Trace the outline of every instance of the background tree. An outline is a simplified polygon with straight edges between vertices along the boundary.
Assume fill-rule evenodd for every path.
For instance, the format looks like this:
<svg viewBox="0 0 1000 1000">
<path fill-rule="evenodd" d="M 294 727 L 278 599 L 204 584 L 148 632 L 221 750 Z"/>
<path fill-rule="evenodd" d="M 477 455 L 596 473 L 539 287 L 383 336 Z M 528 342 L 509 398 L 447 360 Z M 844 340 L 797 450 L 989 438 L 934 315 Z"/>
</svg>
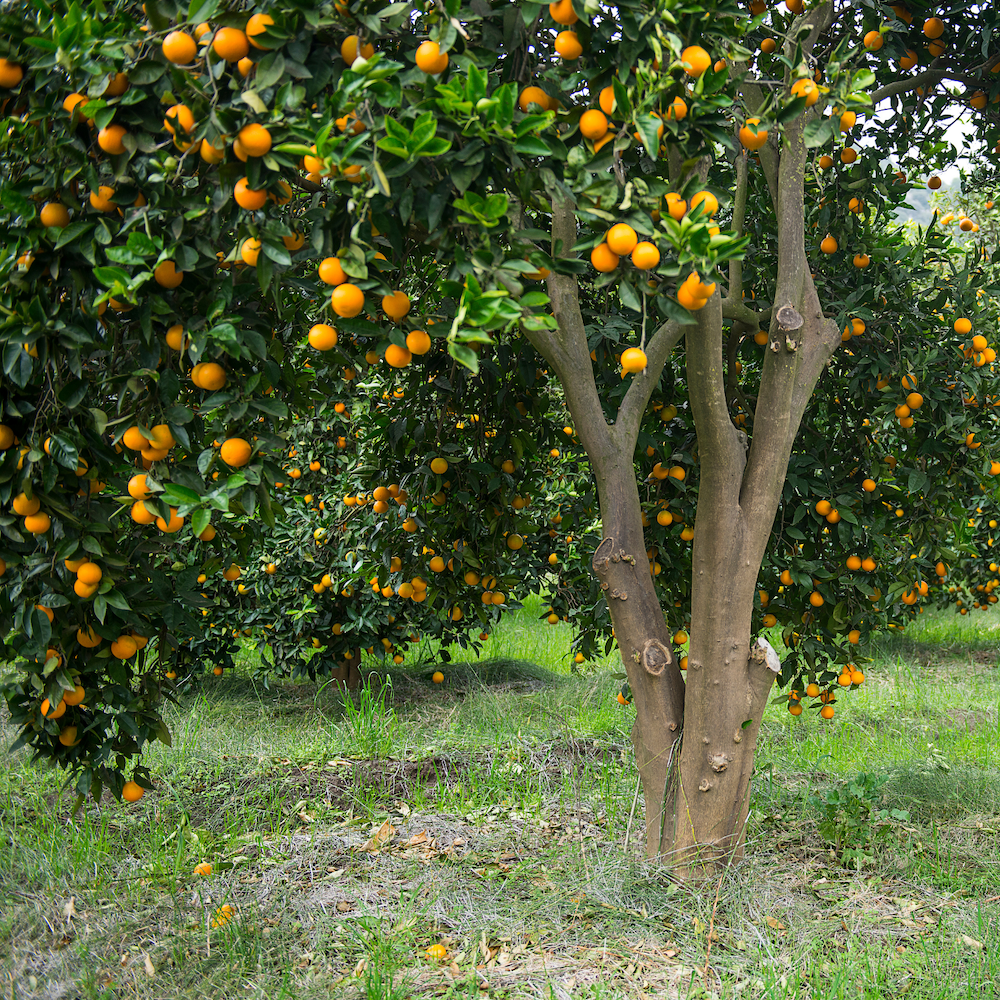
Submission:
<svg viewBox="0 0 1000 1000">
<path fill-rule="evenodd" d="M 4 181 L 0 194 L 9 240 L 3 264 L 3 554 L 8 579 L 0 614 L 21 668 L 6 697 L 23 742 L 77 772 L 81 793 L 108 784 L 136 796 L 149 776 L 124 786 L 124 764 L 151 737 L 169 738 L 155 711 L 192 641 L 221 656 L 249 624 L 275 648 L 307 642 L 349 684 L 366 648 L 398 657 L 405 638 L 427 629 L 444 644 L 485 630 L 519 587 L 549 585 L 553 615 L 578 622 L 583 659 L 612 625 L 636 708 L 634 743 L 645 795 L 648 852 L 692 867 L 740 854 L 757 729 L 776 674 L 790 683 L 793 713 L 806 694 L 830 718 L 834 691 L 864 681 L 852 649 L 875 626 L 899 623 L 966 571 L 982 605 L 996 585 L 967 528 L 988 515 L 1000 464 L 978 449 L 994 423 L 991 347 L 973 339 L 995 316 L 978 242 L 962 253 L 937 231 L 910 245 L 889 223 L 919 170 L 934 165 L 948 79 L 968 85 L 980 132 L 989 132 L 998 56 L 966 56 L 997 15 L 987 7 L 970 28 L 965 8 L 740 7 L 733 3 L 458 4 L 275 5 L 255 13 L 147 0 L 144 21 L 130 3 L 93 18 L 71 4 L 6 15 Z M 290 507 L 299 585 L 312 589 L 319 634 L 296 623 L 267 638 L 268 603 L 241 581 L 252 542 L 275 523 L 276 484 L 305 479 L 297 451 L 345 491 Z M 581 572 L 579 539 L 599 515 L 603 539 L 592 554 L 596 582 Z M 789 652 L 782 666 L 754 634 L 780 624 Z M 225 631 L 215 640 L 203 621 L 224 595 Z M 271 557 L 254 580 L 274 591 L 279 559 Z"/>
</svg>

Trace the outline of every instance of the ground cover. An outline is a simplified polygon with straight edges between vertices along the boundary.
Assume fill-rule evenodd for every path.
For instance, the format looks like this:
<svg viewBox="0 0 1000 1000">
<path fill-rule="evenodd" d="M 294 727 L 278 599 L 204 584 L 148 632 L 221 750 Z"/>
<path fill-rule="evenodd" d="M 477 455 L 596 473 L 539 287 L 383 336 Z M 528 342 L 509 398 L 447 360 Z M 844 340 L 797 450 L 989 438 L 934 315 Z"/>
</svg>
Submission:
<svg viewBox="0 0 1000 1000">
<path fill-rule="evenodd" d="M 860 689 L 839 700 L 834 721 L 791 717 L 781 702 L 768 707 L 757 760 L 747 859 L 708 887 L 681 886 L 642 859 L 640 809 L 630 745 L 631 708 L 618 705 L 613 666 L 574 674 L 563 627 L 537 624 L 542 609 L 530 603 L 493 633 L 482 661 L 448 665 L 442 685 L 431 683 L 435 662 L 392 672 L 381 695 L 346 702 L 333 687 L 254 680 L 250 664 L 188 690 L 168 716 L 174 744 L 146 754 L 157 788 L 133 806 L 107 800 L 70 816 L 73 794 L 60 791 L 60 776 L 15 753 L 0 774 L 0 979 L 5 997 L 174 998 L 227 994 L 254 997 L 582 997 L 955 998 L 993 998 L 1000 980 L 1000 621 L 992 610 L 973 619 L 927 615 L 905 635 L 883 641 Z"/>
</svg>

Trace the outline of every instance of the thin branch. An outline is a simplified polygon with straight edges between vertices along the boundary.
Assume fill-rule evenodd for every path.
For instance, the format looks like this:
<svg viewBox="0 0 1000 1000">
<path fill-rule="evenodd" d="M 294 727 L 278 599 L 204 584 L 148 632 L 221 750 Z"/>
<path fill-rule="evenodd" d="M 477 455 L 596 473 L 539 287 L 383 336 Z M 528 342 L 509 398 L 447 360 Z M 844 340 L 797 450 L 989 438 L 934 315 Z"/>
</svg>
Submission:
<svg viewBox="0 0 1000 1000">
<path fill-rule="evenodd" d="M 634 448 L 643 414 L 655 387 L 658 383 L 663 368 L 673 348 L 683 335 L 685 327 L 674 321 L 666 321 L 654 332 L 646 347 L 647 365 L 643 371 L 633 376 L 632 382 L 619 408 L 616 420 L 611 432 L 618 447 L 630 452 Z"/>
<path fill-rule="evenodd" d="M 899 94 L 912 92 L 919 88 L 949 80 L 962 83 L 968 86 L 978 87 L 982 85 L 982 79 L 972 74 L 952 70 L 945 68 L 935 69 L 931 68 L 920 73 L 915 76 L 886 85 L 870 95 L 874 106 L 884 99 Z"/>
<path fill-rule="evenodd" d="M 724 319 L 739 321 L 748 326 L 758 326 L 770 322 L 771 308 L 755 311 L 743 301 L 734 299 L 730 289 L 730 296 L 722 300 L 722 314 Z"/>
<path fill-rule="evenodd" d="M 737 154 L 736 165 L 736 182 L 733 206 L 733 212 L 731 228 L 738 237 L 743 235 L 747 200 L 748 174 L 747 152 L 741 149 Z M 741 298 L 743 281 L 742 276 L 742 258 L 734 258 L 730 261 L 729 270 L 729 298 Z"/>
</svg>

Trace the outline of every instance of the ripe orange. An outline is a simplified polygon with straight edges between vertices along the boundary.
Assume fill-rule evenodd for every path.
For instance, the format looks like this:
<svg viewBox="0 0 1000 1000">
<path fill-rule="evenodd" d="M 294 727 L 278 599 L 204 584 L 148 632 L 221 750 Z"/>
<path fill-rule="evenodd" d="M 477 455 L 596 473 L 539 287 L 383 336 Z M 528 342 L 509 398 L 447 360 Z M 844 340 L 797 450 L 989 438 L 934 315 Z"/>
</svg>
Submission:
<svg viewBox="0 0 1000 1000">
<path fill-rule="evenodd" d="M 241 567 L 234 563 L 229 566 L 223 573 L 224 579 L 231 582 L 237 580 L 242 574 Z"/>
<path fill-rule="evenodd" d="M 838 242 L 833 236 L 828 234 L 821 242 L 820 247 L 821 251 L 826 254 L 834 254 L 838 249 Z"/>
<path fill-rule="evenodd" d="M 638 348 L 628 348 L 621 354 L 621 367 L 624 372 L 635 373 L 639 372 L 645 369 L 647 365 L 647 357 L 644 351 Z"/>
<path fill-rule="evenodd" d="M 194 38 L 185 31 L 172 31 L 164 39 L 161 46 L 164 57 L 170 62 L 177 64 L 189 64 L 193 62 L 197 53 L 197 44 Z"/>
<path fill-rule="evenodd" d="M 252 123 L 241 128 L 237 137 L 248 156 L 259 157 L 263 156 L 270 151 L 272 144 L 272 138 L 268 129 L 258 123 Z"/>
<path fill-rule="evenodd" d="M 39 214 L 42 225 L 48 228 L 56 227 L 61 228 L 68 226 L 70 221 L 69 211 L 65 206 L 57 202 L 51 202 L 44 204 Z"/>
<path fill-rule="evenodd" d="M 635 267 L 641 270 L 648 270 L 654 268 L 659 264 L 660 258 L 660 253 L 656 246 L 652 243 L 647 241 L 637 243 L 630 256 Z"/>
<path fill-rule="evenodd" d="M 791 96 L 794 98 L 805 97 L 806 107 L 811 107 L 819 100 L 820 92 L 816 84 L 812 79 L 806 78 L 799 78 L 791 85 Z"/>
<path fill-rule="evenodd" d="M 863 42 L 865 48 L 871 51 L 876 51 L 882 48 L 884 41 L 882 34 L 877 30 L 871 30 L 864 35 Z"/>
<path fill-rule="evenodd" d="M 381 302 L 383 310 L 388 317 L 395 319 L 400 319 L 406 316 L 410 309 L 410 301 L 407 295 L 400 290 L 396 290 L 389 295 L 383 297 Z"/>
<path fill-rule="evenodd" d="M 543 111 L 549 110 L 550 106 L 550 100 L 548 96 L 540 87 L 534 86 L 529 86 L 522 91 L 519 98 L 519 106 L 522 111 L 527 113 L 531 105 L 536 105 Z"/>
<path fill-rule="evenodd" d="M 595 141 L 604 137 L 608 131 L 608 120 L 603 112 L 595 109 L 591 109 L 584 112 L 580 120 L 580 132 L 587 139 Z"/>
<path fill-rule="evenodd" d="M 431 339 L 428 333 L 422 330 L 414 330 L 409 333 L 406 338 L 406 345 L 408 350 L 415 355 L 423 355 L 429 352 L 432 345 Z"/>
<path fill-rule="evenodd" d="M 433 459 L 430 464 L 431 471 L 437 475 L 443 475 L 448 471 L 449 465 L 448 461 L 444 458 L 439 456 Z"/>
<path fill-rule="evenodd" d="M 262 245 L 260 239 L 248 238 L 241 243 L 240 252 L 241 258 L 245 264 L 252 267 L 256 267 L 261 249 Z"/>
<path fill-rule="evenodd" d="M 955 332 L 961 335 L 966 335 L 971 332 L 972 324 L 970 320 L 966 318 L 959 318 L 954 321 L 953 328 Z"/>
<path fill-rule="evenodd" d="M 339 285 L 347 280 L 347 276 L 343 269 L 338 257 L 328 257 L 321 261 L 318 269 L 318 273 L 320 280 L 329 285 Z"/>
<path fill-rule="evenodd" d="M 97 192 L 91 191 L 89 196 L 89 200 L 92 207 L 98 211 L 105 212 L 109 212 L 114 211 L 117 206 L 113 200 L 115 189 L 104 185 L 100 185 Z"/>
<path fill-rule="evenodd" d="M 435 75 L 442 73 L 448 66 L 449 58 L 447 53 L 440 53 L 439 43 L 428 40 L 421 43 L 416 52 L 415 61 L 418 68 L 426 74 Z"/>
<path fill-rule="evenodd" d="M 555 49 L 559 56 L 568 61 L 574 61 L 579 58 L 583 51 L 583 48 L 576 33 L 572 31 L 567 30 L 559 33 L 556 38 L 555 43 Z"/>
<path fill-rule="evenodd" d="M 327 351 L 336 346 L 338 338 L 337 331 L 332 327 L 326 324 L 316 324 L 309 331 L 308 338 L 310 345 L 315 349 L 321 351 Z"/>
<path fill-rule="evenodd" d="M 591 262 L 595 269 L 600 272 L 605 273 L 615 270 L 619 262 L 619 256 L 612 251 L 608 244 L 603 242 L 592 249 L 590 257 Z"/>
<path fill-rule="evenodd" d="M 700 77 L 712 64 L 711 57 L 705 49 L 697 45 L 691 45 L 682 50 L 680 58 L 685 65 L 685 72 L 692 77 Z"/>
<path fill-rule="evenodd" d="M 832 719 L 835 713 L 835 709 L 833 705 L 827 704 L 821 708 L 820 713 L 821 717 L 826 720 Z"/>
<path fill-rule="evenodd" d="M 601 90 L 598 98 L 598 102 L 603 112 L 607 115 L 613 114 L 616 108 L 616 103 L 613 86 L 607 86 Z"/>
<path fill-rule="evenodd" d="M 113 656 L 118 659 L 127 659 L 136 653 L 138 646 L 134 639 L 130 636 L 126 635 L 120 635 L 111 645 L 111 651 Z"/>
<path fill-rule="evenodd" d="M 390 343 L 386 349 L 385 354 L 385 359 L 388 364 L 395 368 L 402 368 L 407 366 L 411 363 L 412 357 L 411 352 L 406 348 Z"/>
<path fill-rule="evenodd" d="M 923 26 L 923 33 L 929 39 L 938 39 L 944 34 L 944 23 L 940 18 L 932 17 L 926 20 Z"/>
<path fill-rule="evenodd" d="M 369 43 L 361 45 L 359 36 L 356 34 L 351 34 L 345 39 L 341 45 L 340 51 L 343 59 L 349 67 L 356 61 L 359 56 L 365 59 L 371 58 L 374 54 L 374 46 Z"/>
<path fill-rule="evenodd" d="M 337 286 L 331 294 L 331 306 L 334 312 L 341 317 L 348 318 L 356 316 L 364 309 L 364 294 L 362 290 L 352 283 L 345 282 Z"/>
<path fill-rule="evenodd" d="M 173 289 L 179 286 L 183 282 L 184 273 L 176 270 L 175 262 L 171 260 L 167 260 L 160 263 L 154 270 L 154 279 L 160 286 L 169 289 Z"/>
<path fill-rule="evenodd" d="M 38 535 L 47 533 L 51 526 L 51 521 L 49 515 L 43 511 L 24 517 L 24 527 L 29 533 Z"/>
<path fill-rule="evenodd" d="M 93 586 L 100 583 L 103 577 L 103 571 L 96 563 L 90 562 L 86 562 L 81 566 L 77 572 L 77 576 L 78 580 L 87 585 Z"/>
<path fill-rule="evenodd" d="M 768 136 L 768 130 L 764 128 L 760 128 L 760 118 L 748 118 L 745 124 L 739 131 L 739 136 L 741 144 L 747 149 L 751 151 L 755 151 L 760 149 L 766 144 Z"/>
<path fill-rule="evenodd" d="M 853 266 L 859 269 L 864 269 L 870 266 L 871 261 L 869 256 L 866 254 L 856 254 L 853 259 Z"/>
<path fill-rule="evenodd" d="M 817 591 L 813 591 L 809 597 L 809 602 L 812 606 L 817 608 L 822 607 L 825 602 L 823 596 Z"/>
<path fill-rule="evenodd" d="M 241 29 L 230 27 L 223 27 L 216 32 L 212 43 L 212 47 L 216 54 L 228 62 L 237 62 L 249 54 L 249 43 L 247 37 Z"/>
<path fill-rule="evenodd" d="M 207 163 L 213 165 L 220 163 L 225 159 L 225 148 L 221 145 L 214 145 L 209 139 L 203 138 L 199 148 L 199 154 L 202 160 Z M 215 141 L 221 144 L 223 140 L 220 137 Z"/>
<path fill-rule="evenodd" d="M 620 222 L 609 230 L 605 238 L 607 245 L 614 255 L 622 256 L 632 252 L 638 241 L 637 234 L 631 226 Z"/>
<path fill-rule="evenodd" d="M 235 437 L 225 440 L 220 449 L 220 457 L 229 466 L 235 468 L 244 466 L 249 462 L 252 451 L 252 445 L 244 439 Z"/>
<path fill-rule="evenodd" d="M 41 703 L 41 712 L 44 717 L 50 719 L 59 719 L 65 712 L 67 707 L 63 698 L 57 705 L 52 706 L 48 698 Z"/>
<path fill-rule="evenodd" d="M 673 100 L 665 115 L 667 120 L 681 121 L 685 118 L 688 112 L 688 106 L 684 99 L 678 95 Z M 658 134 L 662 137 L 662 131 L 658 130 Z"/>
<path fill-rule="evenodd" d="M 36 513 L 40 508 L 40 502 L 37 497 L 28 498 L 25 493 L 21 492 L 13 500 L 12 507 L 15 513 L 21 516 L 28 516 Z"/>
<path fill-rule="evenodd" d="M 697 192 L 691 199 L 690 210 L 697 216 L 706 215 L 710 217 L 715 215 L 718 211 L 719 207 L 719 203 L 716 197 L 710 191 L 705 190 Z M 696 210 L 702 205 L 701 212 Z"/>
<path fill-rule="evenodd" d="M 172 135 L 176 135 L 178 126 L 183 133 L 191 133 L 195 127 L 195 121 L 193 113 L 186 104 L 175 104 L 168 109 L 163 121 L 165 129 Z"/>
<path fill-rule="evenodd" d="M 550 15 L 555 22 L 561 25 L 568 26 L 578 22 L 578 17 L 573 8 L 572 0 L 559 0 L 549 4 L 549 11 Z"/>
<path fill-rule="evenodd" d="M 207 862 L 200 862 L 193 870 L 193 874 L 200 876 L 208 876 L 212 874 L 213 866 Z M 260 16 L 259 14 L 254 16 Z"/>
<path fill-rule="evenodd" d="M 124 784 L 122 792 L 122 799 L 130 803 L 138 801 L 144 794 L 144 789 L 134 781 L 130 780 Z"/>
<path fill-rule="evenodd" d="M 273 26 L 275 22 L 269 14 L 263 13 L 256 13 L 249 18 L 245 29 L 245 33 L 248 39 L 249 44 L 255 48 L 262 49 L 266 47 L 255 40 L 255 36 L 262 34 L 266 31 L 269 26 Z"/>
<path fill-rule="evenodd" d="M 852 147 L 845 147 L 841 152 L 840 157 L 841 161 L 846 164 L 853 164 L 857 159 L 857 151 Z"/>
<path fill-rule="evenodd" d="M 267 191 L 260 189 L 250 189 L 248 178 L 244 177 L 235 183 L 234 198 L 239 206 L 250 211 L 258 210 L 264 206 L 267 200 Z"/>
<path fill-rule="evenodd" d="M 23 68 L 19 65 L 10 61 L 5 58 L 0 58 L 0 87 L 7 89 L 11 89 L 17 86 L 23 78 Z"/>
</svg>

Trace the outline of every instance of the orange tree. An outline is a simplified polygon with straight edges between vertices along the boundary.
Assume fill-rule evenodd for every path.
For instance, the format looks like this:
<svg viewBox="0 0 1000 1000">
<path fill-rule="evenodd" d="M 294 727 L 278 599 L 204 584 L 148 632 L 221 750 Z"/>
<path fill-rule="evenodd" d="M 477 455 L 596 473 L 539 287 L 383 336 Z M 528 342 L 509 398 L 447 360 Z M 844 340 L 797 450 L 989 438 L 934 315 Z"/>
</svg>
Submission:
<svg viewBox="0 0 1000 1000">
<path fill-rule="evenodd" d="M 447 641 L 485 629 L 517 588 L 551 586 L 553 615 L 575 619 L 585 657 L 602 633 L 614 635 L 628 676 L 650 854 L 693 865 L 740 853 L 757 730 L 777 673 L 830 717 L 832 692 L 864 680 L 850 647 L 960 585 L 990 601 L 994 579 L 971 530 L 992 515 L 993 347 L 977 339 L 995 320 L 979 241 L 957 250 L 938 232 L 908 244 L 892 229 L 892 209 L 946 153 L 938 139 L 954 81 L 967 89 L 976 136 L 990 135 L 999 57 L 971 43 L 997 16 L 985 7 L 971 28 L 964 5 L 838 8 L 831 4 L 638 2 L 529 4 L 279 3 L 254 11 L 150 1 L 109 6 L 99 19 L 68 3 L 5 15 L 0 85 L 5 88 L 3 309 L 3 626 L 18 669 L 6 696 L 22 742 L 77 772 L 80 792 L 103 782 L 122 789 L 124 764 L 150 736 L 168 737 L 155 711 L 178 651 L 196 640 L 221 656 L 256 612 L 235 602 L 250 547 L 271 522 L 301 440 L 289 413 L 310 414 L 337 443 L 338 503 L 291 505 L 280 542 L 318 599 L 322 636 L 294 626 L 350 684 L 362 648 L 396 647 L 422 627 Z M 581 572 L 579 539 L 598 516 L 603 538 L 591 554 L 594 581 Z M 782 665 L 758 632 L 781 624 L 790 653 Z M 223 595 L 226 627 L 214 643 L 204 624 Z M 337 535 L 329 563 L 316 559 L 317 530 Z M 327 417 L 331 399 L 354 418 L 341 429 Z"/>
</svg>

